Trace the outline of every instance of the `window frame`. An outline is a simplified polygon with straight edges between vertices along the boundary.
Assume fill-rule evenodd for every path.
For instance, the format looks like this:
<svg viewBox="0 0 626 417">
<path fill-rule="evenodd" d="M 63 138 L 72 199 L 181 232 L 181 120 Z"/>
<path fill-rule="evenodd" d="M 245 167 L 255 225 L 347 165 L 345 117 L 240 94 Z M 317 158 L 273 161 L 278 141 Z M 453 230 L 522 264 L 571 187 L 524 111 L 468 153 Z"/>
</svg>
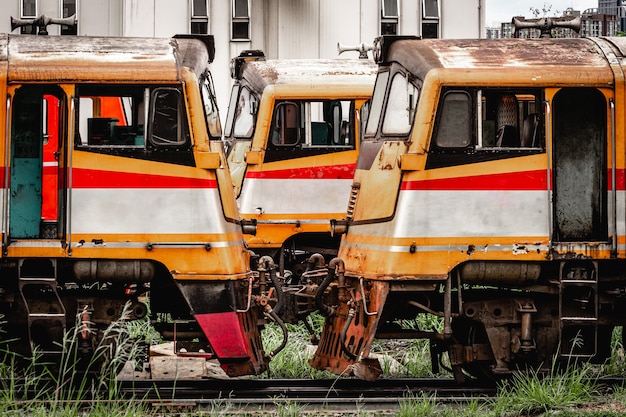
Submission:
<svg viewBox="0 0 626 417">
<path fill-rule="evenodd" d="M 190 33 L 195 34 L 207 34 L 209 26 L 209 6 L 210 8 L 209 0 L 192 0 L 190 3 L 190 17 L 191 15 L 190 24 Z M 204 3 L 204 14 L 196 12 L 196 1 L 200 1 Z"/>
<path fill-rule="evenodd" d="M 380 35 L 398 35 L 399 24 L 400 6 L 398 0 L 380 0 L 380 25 L 379 27 L 380 31 Z M 395 2 L 395 6 L 396 14 L 390 14 L 386 6 L 387 1 Z"/>
<path fill-rule="evenodd" d="M 386 105 L 385 100 L 385 94 L 389 83 L 391 72 L 389 68 L 382 70 L 377 74 L 372 98 L 370 100 L 370 106 L 367 119 L 363 131 L 363 137 L 366 138 L 375 137 L 378 131 L 384 111 Z"/>
<path fill-rule="evenodd" d="M 398 19 L 399 17 L 399 4 L 398 0 L 381 0 L 381 14 L 382 18 L 386 19 L 389 18 L 393 18 Z M 387 13 L 386 7 L 386 3 L 387 1 L 391 1 L 395 2 L 395 4 L 396 14 L 391 14 Z"/>
<path fill-rule="evenodd" d="M 441 5 L 440 0 L 421 0 L 422 11 L 421 32 L 422 38 L 426 39 L 428 38 L 432 39 L 436 39 L 440 37 L 440 29 L 441 9 Z M 436 2 L 436 15 L 432 15 L 427 13 L 427 2 Z"/>
<path fill-rule="evenodd" d="M 302 144 L 302 128 L 301 109 L 297 102 L 286 100 L 285 101 L 281 101 L 275 104 L 270 130 L 270 141 L 271 145 L 277 148 L 286 148 L 298 146 Z M 291 106 L 295 107 L 296 127 L 296 137 L 295 141 L 288 143 L 280 143 L 279 139 L 278 144 L 274 139 L 274 132 L 281 128 L 276 126 L 280 106 L 281 107 L 286 107 Z M 280 132 L 278 138 L 280 139 Z M 283 120 L 282 123 L 286 123 Z"/>
<path fill-rule="evenodd" d="M 77 14 L 78 10 L 78 4 L 79 4 L 78 0 L 62 0 L 61 9 L 62 7 L 61 14 L 62 18 L 67 18 Z M 60 34 L 64 36 L 73 36 L 78 34 L 78 21 L 76 21 L 74 25 L 70 26 L 65 25 L 61 25 L 60 30 Z M 70 13 L 65 11 L 66 10 L 65 6 L 68 1 L 73 2 L 73 6 L 74 12 Z"/>
<path fill-rule="evenodd" d="M 98 84 L 96 85 L 78 85 L 74 99 L 75 103 L 75 147 L 82 150 L 89 149 L 145 149 L 146 145 L 147 105 L 145 105 L 149 96 L 148 90 L 151 88 L 147 85 L 135 85 L 136 94 L 114 94 L 122 91 L 121 89 L 106 92 L 110 94 L 101 94 L 99 90 L 103 90 L 112 85 L 108 84 Z M 112 130 L 109 133 L 108 143 L 90 143 L 89 130 L 89 119 L 102 119 L 100 123 L 104 123 L 106 119 L 111 119 L 108 129 L 115 129 L 118 125 L 120 134 L 124 135 L 133 134 L 135 142 L 131 143 L 122 141 L 118 142 L 110 142 L 115 137 Z M 104 105 L 100 100 L 104 98 L 119 98 L 121 106 L 119 109 L 125 117 L 121 122 L 110 115 L 99 113 Z M 136 102 L 133 100 L 139 98 L 139 89 L 143 89 L 142 100 Z M 125 127 L 132 127 L 124 134 Z M 141 143 L 136 143 L 137 139 L 141 139 Z M 114 87 L 122 88 L 118 84 Z M 127 90 L 128 86 L 122 87 Z M 144 103 L 143 108 L 140 103 Z"/>
<path fill-rule="evenodd" d="M 151 89 L 149 106 L 150 106 L 148 129 L 146 143 L 155 148 L 165 149 L 182 148 L 190 145 L 190 140 L 187 120 L 182 92 L 179 88 L 171 86 L 161 86 Z M 156 102 L 158 98 L 158 93 L 164 91 L 170 91 L 176 94 L 177 111 L 176 115 L 178 127 L 177 132 L 178 141 L 168 143 L 165 140 L 161 141 L 154 139 L 155 135 L 154 133 L 156 112 Z"/>
<path fill-rule="evenodd" d="M 20 3 L 20 17 L 23 19 L 30 19 L 38 17 L 39 13 L 39 6 L 37 0 L 32 0 L 32 2 L 34 2 L 35 9 L 35 13 L 33 15 L 29 15 L 25 14 L 25 3 L 30 0 L 21 0 Z"/>
<path fill-rule="evenodd" d="M 199 86 L 201 90 L 201 98 L 203 105 L 204 119 L 205 119 L 207 131 L 211 140 L 221 140 L 223 133 L 217 102 L 213 79 L 210 72 L 207 71 L 201 76 Z M 212 131 L 214 127 L 217 131 Z"/>
<path fill-rule="evenodd" d="M 441 14 L 440 5 L 440 1 L 438 0 L 422 0 L 422 18 L 425 20 L 435 20 L 439 21 L 440 19 Z M 427 13 L 427 9 L 426 5 L 428 1 L 436 3 L 437 15 L 428 15 Z"/>
<path fill-rule="evenodd" d="M 256 123 L 258 108 L 258 99 L 250 89 L 244 86 L 238 90 L 237 98 L 233 105 L 235 105 L 233 114 L 232 123 L 231 136 L 237 139 L 249 139 L 253 137 L 256 127 Z M 245 133 L 242 133 L 237 130 L 238 125 L 238 121 L 240 121 L 239 127 L 243 126 L 241 123 L 242 119 L 241 116 L 245 114 L 242 109 L 239 108 L 239 104 L 243 99 L 246 94 L 247 98 L 243 104 L 246 105 L 245 109 L 248 113 L 251 125 Z"/>
<path fill-rule="evenodd" d="M 357 138 L 355 133 L 356 125 L 356 98 L 342 98 L 340 99 L 319 99 L 279 100 L 275 102 L 271 124 L 269 141 L 273 147 L 285 149 L 290 147 L 305 150 L 325 149 L 352 150 L 357 148 Z M 275 142 L 276 120 L 282 106 L 294 106 L 297 127 L 297 140 L 289 143 Z M 326 136 L 315 136 L 316 128 L 322 127 L 327 124 Z M 325 143 L 316 143 L 316 139 L 325 138 Z"/>
<path fill-rule="evenodd" d="M 452 90 L 445 91 L 439 102 L 440 103 L 439 108 L 442 110 L 437 112 L 435 130 L 433 133 L 434 144 L 438 149 L 447 151 L 452 150 L 467 149 L 468 147 L 475 146 L 474 141 L 474 123 L 473 119 L 474 115 L 473 108 L 473 99 L 472 94 L 466 90 L 450 89 Z M 441 134 L 444 130 L 444 121 L 446 106 L 446 99 L 453 95 L 458 95 L 459 93 L 467 98 L 466 104 L 467 106 L 466 116 L 467 114 L 467 130 L 466 134 L 467 139 L 464 144 L 460 143 L 452 145 L 442 145 L 440 142 Z M 482 116 L 478 115 L 479 119 Z"/>
<path fill-rule="evenodd" d="M 403 71 L 395 71 L 388 82 L 388 94 L 386 94 L 386 101 L 384 104 L 381 120 L 379 123 L 380 134 L 384 137 L 403 137 L 405 141 L 410 136 L 413 126 L 421 93 L 421 85 L 415 83 L 416 78 L 412 77 L 410 74 Z M 403 85 L 407 87 L 411 84 L 417 92 L 417 96 L 413 102 L 415 107 L 407 107 L 406 109 L 408 113 L 408 130 L 400 132 L 395 131 L 391 132 L 385 130 L 385 126 L 397 125 L 394 123 L 387 125 L 389 119 L 387 118 L 398 113 L 394 109 L 389 110 L 390 103 L 396 103 L 389 100 L 396 95 L 393 94 L 394 86 L 398 77 L 404 78 L 406 82 Z M 407 101 L 407 104 L 412 104 Z"/>
<path fill-rule="evenodd" d="M 250 0 L 231 0 L 231 23 L 230 27 L 231 33 L 231 41 L 239 42 L 243 42 L 250 41 L 251 38 L 250 33 Z M 246 28 L 246 37 L 235 37 L 236 31 L 234 29 L 236 25 L 245 24 Z M 237 6 L 237 2 L 245 2 L 247 15 L 236 15 Z"/>
</svg>

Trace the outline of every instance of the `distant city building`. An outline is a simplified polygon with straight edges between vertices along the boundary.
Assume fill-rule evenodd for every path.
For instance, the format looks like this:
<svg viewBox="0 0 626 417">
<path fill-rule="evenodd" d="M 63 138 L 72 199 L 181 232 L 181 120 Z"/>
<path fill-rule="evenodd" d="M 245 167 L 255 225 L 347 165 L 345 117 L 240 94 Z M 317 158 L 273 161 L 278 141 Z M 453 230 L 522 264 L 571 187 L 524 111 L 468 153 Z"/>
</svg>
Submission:
<svg viewBox="0 0 626 417">
<path fill-rule="evenodd" d="M 615 36 L 620 31 L 619 24 L 618 15 L 610 13 L 603 13 L 601 8 L 586 9 L 583 13 L 581 36 L 587 36 L 591 37 L 598 36 Z"/>
<path fill-rule="evenodd" d="M 624 32 L 626 27 L 626 13 L 625 6 L 622 4 L 624 0 L 598 0 L 597 14 L 610 15 L 615 15 L 617 21 L 618 27 L 618 31 Z"/>
<path fill-rule="evenodd" d="M 620 18 L 617 13 L 624 13 L 623 6 L 608 8 L 608 6 L 603 9 L 599 8 L 588 9 L 583 12 L 569 8 L 564 11 L 561 16 L 555 17 L 544 16 L 553 20 L 562 22 L 572 19 L 580 18 L 580 27 L 579 32 L 570 28 L 555 26 L 551 31 L 551 37 L 558 38 L 592 37 L 597 36 L 614 36 L 618 34 L 620 30 Z M 490 27 L 486 28 L 486 34 L 487 38 L 508 38 L 512 37 L 527 38 L 536 38 L 541 37 L 541 30 L 534 28 L 524 27 L 515 31 L 512 22 L 515 18 L 516 20 L 526 22 L 536 21 L 542 18 L 536 17 L 528 18 L 521 16 L 514 16 L 510 22 L 502 22 L 499 27 Z M 617 0 L 607 1 L 599 0 L 600 3 L 621 3 L 621 0 Z M 607 13 L 608 10 L 612 10 L 616 13 Z"/>
</svg>

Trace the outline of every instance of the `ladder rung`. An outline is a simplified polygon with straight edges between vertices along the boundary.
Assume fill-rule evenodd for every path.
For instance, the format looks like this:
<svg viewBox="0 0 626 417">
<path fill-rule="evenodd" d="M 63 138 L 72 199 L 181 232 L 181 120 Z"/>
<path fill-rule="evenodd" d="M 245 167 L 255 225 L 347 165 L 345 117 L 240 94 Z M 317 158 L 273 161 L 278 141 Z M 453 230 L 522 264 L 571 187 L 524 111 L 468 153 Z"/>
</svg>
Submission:
<svg viewBox="0 0 626 417">
<path fill-rule="evenodd" d="M 563 316 L 565 317 L 561 317 L 561 321 L 574 322 L 593 322 L 597 321 L 597 317 L 590 317 L 570 316 Z"/>
<path fill-rule="evenodd" d="M 28 314 L 29 318 L 47 318 L 52 319 L 54 318 L 58 319 L 62 318 L 65 319 L 65 314 L 63 313 L 30 313 Z"/>
<path fill-rule="evenodd" d="M 571 358 L 591 358 L 597 355 L 593 354 L 565 354 L 563 353 L 559 355 L 562 357 Z"/>
<path fill-rule="evenodd" d="M 21 277 L 18 279 L 22 282 L 42 281 L 43 282 L 56 282 L 56 278 L 54 277 Z"/>
</svg>

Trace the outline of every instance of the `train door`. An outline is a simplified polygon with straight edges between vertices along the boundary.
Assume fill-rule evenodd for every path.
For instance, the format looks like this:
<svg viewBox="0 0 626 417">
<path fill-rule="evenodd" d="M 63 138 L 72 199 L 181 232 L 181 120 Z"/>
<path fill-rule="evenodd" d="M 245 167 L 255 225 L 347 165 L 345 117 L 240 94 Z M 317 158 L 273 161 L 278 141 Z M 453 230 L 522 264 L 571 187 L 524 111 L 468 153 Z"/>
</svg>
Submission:
<svg viewBox="0 0 626 417">
<path fill-rule="evenodd" d="M 10 239 L 56 238 L 58 234 L 59 180 L 58 170 L 59 144 L 59 133 L 62 127 L 59 109 L 60 109 L 63 95 L 60 89 L 34 85 L 20 87 L 15 90 L 11 104 L 11 123 L 9 221 L 8 231 Z"/>
<path fill-rule="evenodd" d="M 607 199 L 607 100 L 601 92 L 592 88 L 565 88 L 556 93 L 553 100 L 553 209 L 554 215 L 553 242 L 599 242 L 608 240 Z"/>
<path fill-rule="evenodd" d="M 591 88 L 564 88 L 557 92 L 553 99 L 552 153 L 553 163 L 553 246 L 557 252 L 567 251 L 570 245 L 608 243 L 607 148 L 607 99 L 599 90 Z M 599 337 L 610 337 L 610 332 L 598 326 L 598 262 L 570 259 L 561 261 L 559 271 L 560 288 L 559 292 L 560 350 L 559 357 L 564 361 L 573 358 L 593 358 L 598 352 L 598 347 L 607 342 L 599 343 Z"/>
</svg>

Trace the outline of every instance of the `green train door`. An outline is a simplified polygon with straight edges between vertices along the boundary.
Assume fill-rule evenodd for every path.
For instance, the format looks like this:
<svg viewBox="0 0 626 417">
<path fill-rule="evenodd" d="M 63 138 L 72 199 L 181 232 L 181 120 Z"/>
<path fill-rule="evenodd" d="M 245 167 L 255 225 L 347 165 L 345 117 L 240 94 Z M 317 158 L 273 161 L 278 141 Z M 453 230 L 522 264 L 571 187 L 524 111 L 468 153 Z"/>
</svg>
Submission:
<svg viewBox="0 0 626 417">
<path fill-rule="evenodd" d="M 23 86 L 15 90 L 11 105 L 10 188 L 9 205 L 9 239 L 58 238 L 58 229 L 59 213 L 58 209 L 60 202 L 58 166 L 60 138 L 59 133 L 63 131 L 62 90 L 56 86 Z"/>
</svg>

